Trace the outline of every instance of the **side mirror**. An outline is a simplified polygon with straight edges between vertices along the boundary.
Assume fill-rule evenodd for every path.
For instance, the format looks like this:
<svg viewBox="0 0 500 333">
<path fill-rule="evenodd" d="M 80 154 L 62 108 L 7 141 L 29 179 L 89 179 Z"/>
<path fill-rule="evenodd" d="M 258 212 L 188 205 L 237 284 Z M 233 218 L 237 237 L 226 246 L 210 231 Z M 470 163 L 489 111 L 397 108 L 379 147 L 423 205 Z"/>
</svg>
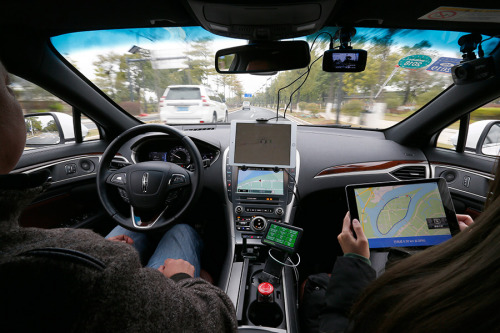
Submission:
<svg viewBox="0 0 500 333">
<path fill-rule="evenodd" d="M 488 126 L 485 127 L 478 143 L 478 148 L 480 147 L 481 153 L 487 155 L 498 156 L 500 152 L 500 121 L 489 122 Z"/>
<path fill-rule="evenodd" d="M 61 126 L 57 118 L 49 113 L 41 113 L 39 114 L 33 114 L 25 115 L 25 120 L 27 135 L 26 142 L 26 146 L 29 147 L 51 145 L 56 145 L 64 142 L 65 140 Z"/>
<path fill-rule="evenodd" d="M 63 144 L 71 141 L 75 141 L 75 135 L 74 130 L 73 117 L 61 112 L 48 112 L 44 113 L 28 114 L 24 116 L 25 120 L 27 135 L 26 146 L 31 147 L 52 145 Z M 82 137 L 85 137 L 88 133 L 88 129 L 82 124 Z"/>
<path fill-rule="evenodd" d="M 241 46 L 223 49 L 216 52 L 215 67 L 218 73 L 224 74 L 245 73 L 263 74 L 266 75 L 274 74 L 278 71 L 289 70 L 303 68 L 309 65 L 310 61 L 310 53 L 308 43 L 304 41 L 274 41 L 270 42 L 262 42 Z"/>
</svg>

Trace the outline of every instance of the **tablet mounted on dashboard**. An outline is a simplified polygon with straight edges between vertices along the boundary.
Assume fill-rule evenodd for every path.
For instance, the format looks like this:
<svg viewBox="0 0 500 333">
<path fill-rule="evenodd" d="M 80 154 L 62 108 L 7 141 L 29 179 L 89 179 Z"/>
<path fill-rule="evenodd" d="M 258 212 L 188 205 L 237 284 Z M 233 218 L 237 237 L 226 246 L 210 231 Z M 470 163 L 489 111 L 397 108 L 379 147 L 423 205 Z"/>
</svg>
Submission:
<svg viewBox="0 0 500 333">
<path fill-rule="evenodd" d="M 235 166 L 254 167 L 277 168 L 294 168 L 296 161 L 296 124 L 288 122 L 275 122 L 233 121 L 231 124 L 231 137 L 229 153 L 229 164 Z"/>
<path fill-rule="evenodd" d="M 426 247 L 438 244 L 452 237 L 459 229 L 451 197 L 445 180 L 441 178 L 429 179 L 350 185 L 346 187 L 347 198 L 351 219 L 358 219 L 361 223 L 365 234 L 368 239 L 370 249 L 380 249 L 394 247 Z"/>
</svg>

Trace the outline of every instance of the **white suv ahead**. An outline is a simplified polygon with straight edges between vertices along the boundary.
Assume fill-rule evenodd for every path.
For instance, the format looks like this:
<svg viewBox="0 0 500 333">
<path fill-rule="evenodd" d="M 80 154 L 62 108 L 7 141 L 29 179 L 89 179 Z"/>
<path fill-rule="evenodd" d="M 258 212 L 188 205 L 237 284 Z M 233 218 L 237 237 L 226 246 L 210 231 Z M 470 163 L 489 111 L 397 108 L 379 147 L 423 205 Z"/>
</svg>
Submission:
<svg viewBox="0 0 500 333">
<path fill-rule="evenodd" d="M 160 120 L 167 124 L 183 124 L 206 123 L 211 123 L 220 121 L 224 122 L 228 122 L 228 113 L 226 104 L 208 87 L 200 85 L 174 85 L 168 86 L 160 100 Z"/>
</svg>

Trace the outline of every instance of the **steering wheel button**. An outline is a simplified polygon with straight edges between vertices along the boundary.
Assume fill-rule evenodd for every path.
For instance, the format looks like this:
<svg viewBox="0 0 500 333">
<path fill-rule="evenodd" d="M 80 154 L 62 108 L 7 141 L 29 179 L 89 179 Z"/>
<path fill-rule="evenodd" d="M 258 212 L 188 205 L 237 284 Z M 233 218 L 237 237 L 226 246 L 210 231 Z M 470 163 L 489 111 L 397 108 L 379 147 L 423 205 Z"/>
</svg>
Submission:
<svg viewBox="0 0 500 333">
<path fill-rule="evenodd" d="M 177 175 L 173 175 L 170 181 L 170 184 L 182 184 L 186 182 L 186 180 L 184 175 L 180 175 L 176 174 Z"/>
<path fill-rule="evenodd" d="M 116 174 L 112 176 L 111 182 L 118 185 L 122 185 L 126 184 L 126 174 L 124 173 L 118 173 L 120 174 Z"/>
</svg>

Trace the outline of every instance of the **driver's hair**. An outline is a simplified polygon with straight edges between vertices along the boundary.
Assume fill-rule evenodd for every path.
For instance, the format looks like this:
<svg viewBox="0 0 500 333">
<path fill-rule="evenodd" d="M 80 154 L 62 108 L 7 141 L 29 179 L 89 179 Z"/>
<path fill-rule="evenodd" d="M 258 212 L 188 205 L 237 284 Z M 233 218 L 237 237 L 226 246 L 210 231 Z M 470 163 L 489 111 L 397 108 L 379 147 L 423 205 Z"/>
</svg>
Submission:
<svg viewBox="0 0 500 333">
<path fill-rule="evenodd" d="M 500 327 L 500 318 L 494 314 L 500 307 L 500 286 L 499 282 L 500 272 L 500 168 L 497 167 L 495 181 L 492 185 L 487 202 L 487 208 L 471 227 L 460 233 L 448 241 L 421 252 L 400 262 L 392 267 L 367 288 L 351 312 L 352 332 L 491 332 L 498 331 Z"/>
</svg>

